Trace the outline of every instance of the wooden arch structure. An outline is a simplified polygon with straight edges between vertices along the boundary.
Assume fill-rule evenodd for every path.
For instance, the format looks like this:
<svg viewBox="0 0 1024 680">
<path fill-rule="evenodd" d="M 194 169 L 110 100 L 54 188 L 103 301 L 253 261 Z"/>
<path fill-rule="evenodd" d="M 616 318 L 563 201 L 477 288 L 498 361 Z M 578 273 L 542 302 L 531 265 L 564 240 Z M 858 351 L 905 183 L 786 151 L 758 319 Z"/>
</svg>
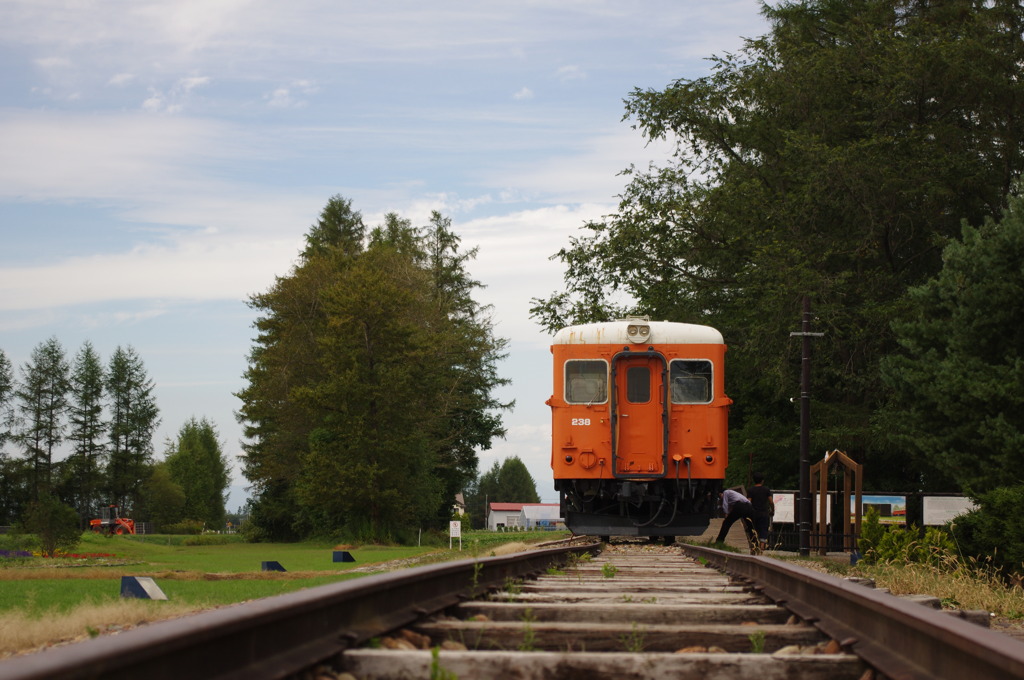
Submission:
<svg viewBox="0 0 1024 680">
<path fill-rule="evenodd" d="M 830 468 L 841 467 L 843 475 L 842 491 L 837 490 L 837 502 L 835 507 L 841 509 L 840 516 L 832 518 L 834 526 L 841 529 L 843 540 L 843 550 L 850 553 L 857 551 L 857 539 L 860 533 L 862 516 L 862 489 L 863 465 L 855 462 L 842 451 L 834 450 L 826 453 L 823 460 L 810 466 L 810 478 L 813 494 L 817 493 L 817 511 L 814 515 L 811 536 L 813 544 L 810 548 L 818 550 L 819 555 L 826 555 L 829 546 L 828 533 L 829 520 L 828 503 L 828 485 Z M 849 511 L 854 494 L 856 499 L 852 513 Z"/>
</svg>

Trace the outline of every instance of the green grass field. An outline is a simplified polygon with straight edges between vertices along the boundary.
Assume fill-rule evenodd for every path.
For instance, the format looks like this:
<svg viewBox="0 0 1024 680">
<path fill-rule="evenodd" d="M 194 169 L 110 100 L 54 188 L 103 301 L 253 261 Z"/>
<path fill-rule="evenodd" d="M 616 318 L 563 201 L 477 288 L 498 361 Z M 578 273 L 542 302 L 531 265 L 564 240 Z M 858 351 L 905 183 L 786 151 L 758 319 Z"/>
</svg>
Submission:
<svg viewBox="0 0 1024 680">
<path fill-rule="evenodd" d="M 374 571 L 387 571 L 394 561 L 424 563 L 489 555 L 500 545 L 514 541 L 533 542 L 562 538 L 563 533 L 541 532 L 498 534 L 487 532 L 466 532 L 459 552 L 457 540 L 451 551 L 447 546 L 344 546 L 356 562 L 332 562 L 335 545 L 323 543 L 244 543 L 239 537 L 212 538 L 229 542 L 217 545 L 186 545 L 182 536 L 130 536 L 108 537 L 85 534 L 75 551 L 79 554 L 113 554 L 109 557 L 47 559 L 43 558 L 0 559 L 0 613 L 15 612 L 38 618 L 69 611 L 83 605 L 99 605 L 120 600 L 120 578 L 125 575 L 151 576 L 171 601 L 204 608 L 270 596 L 366 575 L 365 567 L 380 567 Z M 263 561 L 278 561 L 287 572 L 262 572 Z"/>
</svg>

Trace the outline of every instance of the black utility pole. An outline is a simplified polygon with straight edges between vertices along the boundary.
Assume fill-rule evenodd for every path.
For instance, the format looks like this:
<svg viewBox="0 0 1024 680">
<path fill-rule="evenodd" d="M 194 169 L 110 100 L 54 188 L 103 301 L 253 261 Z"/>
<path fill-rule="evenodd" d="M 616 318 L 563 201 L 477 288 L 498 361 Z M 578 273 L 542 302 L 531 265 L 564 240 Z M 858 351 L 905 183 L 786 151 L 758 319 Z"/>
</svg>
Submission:
<svg viewBox="0 0 1024 680">
<path fill-rule="evenodd" d="M 802 330 L 789 335 L 802 338 L 801 397 L 800 410 L 800 483 L 797 513 L 799 528 L 800 555 L 807 557 L 810 553 L 810 533 L 812 510 L 810 487 L 810 408 L 811 346 L 810 341 L 812 337 L 822 337 L 824 333 L 814 333 L 810 332 L 811 324 L 810 299 L 806 295 L 803 299 Z"/>
</svg>

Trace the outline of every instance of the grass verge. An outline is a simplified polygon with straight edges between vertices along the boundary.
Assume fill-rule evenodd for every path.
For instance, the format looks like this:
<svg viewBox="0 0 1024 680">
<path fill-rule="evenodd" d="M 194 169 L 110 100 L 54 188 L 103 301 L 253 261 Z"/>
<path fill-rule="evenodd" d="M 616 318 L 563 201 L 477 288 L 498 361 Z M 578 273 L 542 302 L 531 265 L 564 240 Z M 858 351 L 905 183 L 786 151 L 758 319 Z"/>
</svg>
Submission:
<svg viewBox="0 0 1024 680">
<path fill-rule="evenodd" d="M 187 546 L 181 537 L 154 536 L 112 537 L 85 535 L 75 553 L 98 555 L 103 557 L 46 559 L 37 557 L 0 560 L 0 657 L 110 632 L 152 621 L 176 617 L 197 611 L 270 596 L 408 566 L 517 552 L 529 548 L 529 544 L 564 537 L 550 532 L 499 534 L 489 532 L 465 532 L 462 549 L 432 546 L 336 546 L 324 543 L 252 544 L 237 540 Z M 120 599 L 120 578 L 126 575 L 151 575 L 170 600 L 166 601 Z M 334 563 L 332 554 L 335 548 L 348 551 L 357 561 Z M 279 561 L 288 572 L 262 572 L 262 561 Z"/>
<path fill-rule="evenodd" d="M 924 594 L 939 598 L 944 608 L 987 611 L 999 618 L 1015 621 L 1024 620 L 1024 589 L 1018 584 L 1009 582 L 996 571 L 976 562 L 966 562 L 953 558 L 943 560 L 937 563 L 889 562 L 874 564 L 859 563 L 855 566 L 830 560 L 810 558 L 792 558 L 793 563 L 845 577 L 859 577 L 873 579 L 877 588 L 884 588 L 896 595 Z"/>
</svg>

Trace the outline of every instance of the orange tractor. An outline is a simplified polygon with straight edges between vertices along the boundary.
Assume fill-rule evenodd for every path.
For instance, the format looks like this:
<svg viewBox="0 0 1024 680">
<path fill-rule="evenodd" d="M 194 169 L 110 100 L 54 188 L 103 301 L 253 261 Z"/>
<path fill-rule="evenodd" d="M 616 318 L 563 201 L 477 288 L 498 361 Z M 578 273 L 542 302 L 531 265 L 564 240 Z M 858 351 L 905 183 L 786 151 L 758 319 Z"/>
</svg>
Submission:
<svg viewBox="0 0 1024 680">
<path fill-rule="evenodd" d="M 105 534 L 109 536 L 115 535 L 132 534 L 136 533 L 134 519 L 124 518 L 119 516 L 119 506 L 115 505 L 111 505 L 101 509 L 101 518 L 90 520 L 90 527 L 93 532 L 99 534 Z"/>
</svg>

